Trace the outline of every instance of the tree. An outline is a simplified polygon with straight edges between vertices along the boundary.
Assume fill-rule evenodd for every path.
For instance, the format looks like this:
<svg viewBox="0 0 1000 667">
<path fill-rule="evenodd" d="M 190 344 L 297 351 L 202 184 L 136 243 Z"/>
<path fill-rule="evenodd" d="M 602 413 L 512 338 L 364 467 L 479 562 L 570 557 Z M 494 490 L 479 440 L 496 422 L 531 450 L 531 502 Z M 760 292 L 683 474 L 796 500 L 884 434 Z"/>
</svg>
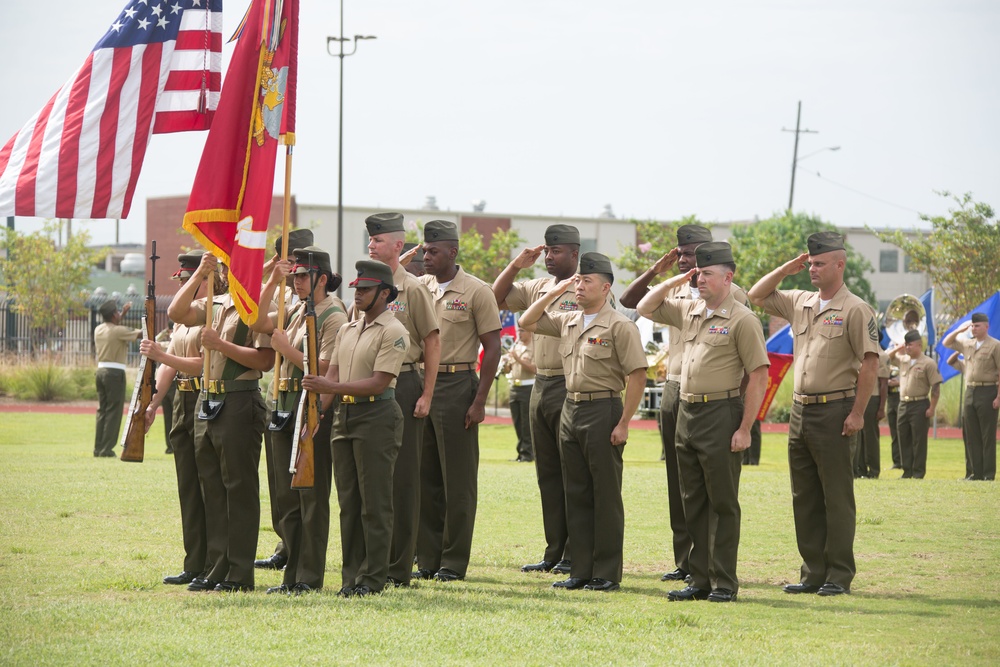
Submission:
<svg viewBox="0 0 1000 667">
<path fill-rule="evenodd" d="M 637 245 L 624 247 L 619 244 L 621 254 L 613 259 L 616 266 L 623 270 L 630 271 L 637 276 L 649 269 L 657 260 L 677 245 L 677 230 L 681 225 L 694 224 L 711 227 L 698 220 L 696 216 L 692 215 L 677 221 L 664 223 L 655 221 L 632 221 L 636 228 Z M 653 285 L 669 276 L 664 276 L 652 282 Z"/>
<path fill-rule="evenodd" d="M 526 241 L 517 230 L 496 230 L 491 237 L 487 246 L 477 229 L 470 229 L 459 235 L 459 250 L 457 262 L 465 272 L 491 284 L 513 258 L 514 251 Z M 423 243 L 423 224 L 417 221 L 416 228 L 406 231 L 406 242 Z M 535 267 L 519 271 L 518 280 L 528 279 L 533 276 Z"/>
<path fill-rule="evenodd" d="M 822 231 L 838 231 L 835 226 L 816 217 L 803 214 L 779 213 L 768 219 L 745 225 L 737 225 L 732 228 L 732 247 L 737 270 L 735 281 L 747 291 L 763 277 L 782 264 L 806 251 L 808 238 L 811 234 Z M 876 308 L 877 300 L 865 274 L 873 270 L 869 262 L 852 248 L 849 243 L 845 243 L 847 258 L 844 279 L 850 291 Z M 814 290 L 807 270 L 783 279 L 781 289 L 797 289 Z"/>
<path fill-rule="evenodd" d="M 959 207 L 949 209 L 949 216 L 932 216 L 921 214 L 920 218 L 931 223 L 933 229 L 929 234 L 909 235 L 899 230 L 875 234 L 883 241 L 899 247 L 909 257 L 911 268 L 927 273 L 936 289 L 936 296 L 952 319 L 959 317 L 970 311 L 995 292 L 999 282 L 995 272 L 1000 265 L 1000 230 L 993 208 L 986 203 L 974 201 L 971 193 L 957 196 L 943 190 L 939 194 L 954 201 Z"/>
<path fill-rule="evenodd" d="M 58 222 L 48 221 L 42 230 L 27 234 L 8 229 L 4 229 L 3 244 L 7 251 L 6 259 L 0 260 L 0 273 L 15 311 L 25 316 L 34 338 L 57 336 L 63 327 L 68 316 L 85 313 L 85 290 L 89 281 L 93 264 L 101 253 L 88 248 L 89 234 L 81 232 L 67 239 L 60 249 L 50 237 L 60 229 Z"/>
</svg>

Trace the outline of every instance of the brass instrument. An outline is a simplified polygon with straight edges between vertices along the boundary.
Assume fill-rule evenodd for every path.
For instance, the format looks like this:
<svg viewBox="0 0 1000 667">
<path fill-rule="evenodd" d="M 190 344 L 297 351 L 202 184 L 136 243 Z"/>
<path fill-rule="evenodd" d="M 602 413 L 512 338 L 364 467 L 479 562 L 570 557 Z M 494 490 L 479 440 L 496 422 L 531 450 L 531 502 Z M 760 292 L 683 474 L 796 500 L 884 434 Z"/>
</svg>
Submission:
<svg viewBox="0 0 1000 667">
<path fill-rule="evenodd" d="M 901 294 L 891 301 L 884 314 L 884 323 L 887 334 L 894 345 L 903 345 L 905 333 L 911 330 L 916 330 L 920 333 L 922 341 L 922 349 L 927 349 L 927 330 L 926 311 L 919 298 L 908 294 Z"/>
</svg>

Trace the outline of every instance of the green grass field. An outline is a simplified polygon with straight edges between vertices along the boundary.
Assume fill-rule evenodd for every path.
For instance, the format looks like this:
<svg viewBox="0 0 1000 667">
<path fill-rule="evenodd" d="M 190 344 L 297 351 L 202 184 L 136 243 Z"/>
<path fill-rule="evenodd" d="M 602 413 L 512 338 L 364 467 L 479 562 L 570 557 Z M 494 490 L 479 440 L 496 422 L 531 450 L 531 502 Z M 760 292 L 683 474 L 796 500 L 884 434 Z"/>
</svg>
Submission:
<svg viewBox="0 0 1000 667">
<path fill-rule="evenodd" d="M 785 595 L 778 586 L 797 579 L 799 562 L 794 540 L 784 436 L 766 435 L 761 467 L 744 468 L 741 486 L 743 514 L 739 572 L 743 584 L 737 604 L 669 603 L 659 575 L 670 568 L 666 486 L 655 432 L 633 431 L 625 453 L 625 575 L 620 592 L 609 594 L 552 590 L 554 576 L 520 574 L 519 565 L 538 560 L 543 549 L 537 487 L 531 465 L 514 463 L 514 441 L 511 427 L 483 427 L 479 515 L 468 580 L 449 584 L 422 582 L 419 587 L 361 599 L 338 599 L 340 545 L 334 518 L 328 562 L 328 590 L 299 598 L 264 595 L 263 588 L 280 583 L 281 572 L 258 572 L 256 594 L 195 594 L 159 582 L 180 570 L 182 555 L 173 463 L 163 452 L 161 420 L 153 427 L 143 465 L 91 457 L 93 417 L 4 413 L 0 423 L 0 665 L 224 664 L 243 665 L 324 664 L 749 664 L 786 665 L 998 664 L 1000 624 L 1000 489 L 993 483 L 956 481 L 965 473 L 960 441 L 931 440 L 927 480 L 897 480 L 898 471 L 885 471 L 882 480 L 858 480 L 857 576 L 852 595 L 835 598 Z M 258 555 L 268 556 L 277 538 L 267 525 L 260 533 Z M 262 494 L 264 524 L 269 516 L 265 483 Z M 883 465 L 889 463 L 888 438 L 883 439 Z"/>
</svg>

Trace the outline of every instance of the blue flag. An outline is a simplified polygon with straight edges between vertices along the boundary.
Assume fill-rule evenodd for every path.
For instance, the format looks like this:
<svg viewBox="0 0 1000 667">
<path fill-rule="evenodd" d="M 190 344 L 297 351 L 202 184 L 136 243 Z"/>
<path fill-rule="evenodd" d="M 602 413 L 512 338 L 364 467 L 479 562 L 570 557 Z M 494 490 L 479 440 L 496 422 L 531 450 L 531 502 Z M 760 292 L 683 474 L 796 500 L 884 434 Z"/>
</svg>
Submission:
<svg viewBox="0 0 1000 667">
<path fill-rule="evenodd" d="M 925 294 L 920 297 L 921 304 L 924 306 L 926 317 L 927 343 L 929 348 L 935 348 L 935 324 L 933 314 L 933 292 L 934 288 L 932 286 Z"/>
<path fill-rule="evenodd" d="M 1000 338 L 1000 290 L 971 311 L 960 318 L 945 332 L 945 337 L 965 323 L 971 320 L 971 316 L 975 313 L 985 313 L 989 318 L 989 328 L 988 332 L 991 337 Z M 947 360 L 953 351 L 939 342 L 935 349 L 938 357 L 938 369 L 944 381 L 956 376 L 959 372 L 947 364 Z"/>
</svg>

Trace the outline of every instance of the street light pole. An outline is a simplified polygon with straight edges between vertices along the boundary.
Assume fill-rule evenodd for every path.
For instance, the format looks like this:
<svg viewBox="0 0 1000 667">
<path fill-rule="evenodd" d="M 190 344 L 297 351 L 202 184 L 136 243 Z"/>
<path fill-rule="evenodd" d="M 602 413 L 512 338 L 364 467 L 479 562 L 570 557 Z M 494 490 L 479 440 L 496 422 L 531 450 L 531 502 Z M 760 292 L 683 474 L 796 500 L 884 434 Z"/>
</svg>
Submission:
<svg viewBox="0 0 1000 667">
<path fill-rule="evenodd" d="M 340 0 L 340 37 L 327 36 L 327 52 L 332 56 L 339 57 L 339 102 L 338 157 L 338 196 L 337 219 L 337 261 L 336 270 L 343 275 L 343 191 L 342 187 L 343 179 L 343 110 L 344 90 L 343 86 L 344 72 L 344 58 L 356 53 L 359 40 L 377 39 L 373 36 L 356 35 L 349 39 L 344 37 L 344 23 L 343 19 L 344 1 Z M 330 51 L 331 42 L 339 42 L 339 53 L 334 53 Z M 345 52 L 344 46 L 347 41 L 353 42 L 353 49 L 349 52 Z M 342 285 L 337 288 L 338 296 L 342 296 Z"/>
</svg>

